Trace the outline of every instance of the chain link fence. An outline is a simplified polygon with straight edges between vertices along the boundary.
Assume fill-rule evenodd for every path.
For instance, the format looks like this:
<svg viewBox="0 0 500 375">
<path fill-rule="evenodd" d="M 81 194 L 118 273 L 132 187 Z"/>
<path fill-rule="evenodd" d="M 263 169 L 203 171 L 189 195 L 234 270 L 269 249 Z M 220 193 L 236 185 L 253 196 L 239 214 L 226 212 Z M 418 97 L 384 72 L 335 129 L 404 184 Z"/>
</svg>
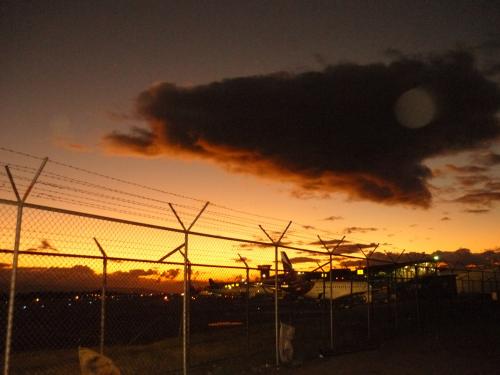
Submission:
<svg viewBox="0 0 500 375">
<path fill-rule="evenodd" d="M 4 374 L 79 374 L 78 347 L 91 348 L 110 357 L 123 374 L 206 373 L 221 368 L 233 373 L 261 366 L 278 366 L 291 360 L 283 344 L 293 339 L 293 360 L 300 361 L 338 351 L 373 346 L 389 332 L 422 327 L 428 322 L 442 320 L 458 294 L 485 294 L 498 292 L 497 272 L 467 270 L 443 272 L 426 256 L 419 259 L 388 256 L 376 251 L 378 245 L 340 238 L 340 234 L 323 231 L 313 227 L 246 213 L 103 176 L 62 164 L 21 155 L 30 161 L 22 164 L 6 159 L 0 175 L 0 319 Z"/>
</svg>

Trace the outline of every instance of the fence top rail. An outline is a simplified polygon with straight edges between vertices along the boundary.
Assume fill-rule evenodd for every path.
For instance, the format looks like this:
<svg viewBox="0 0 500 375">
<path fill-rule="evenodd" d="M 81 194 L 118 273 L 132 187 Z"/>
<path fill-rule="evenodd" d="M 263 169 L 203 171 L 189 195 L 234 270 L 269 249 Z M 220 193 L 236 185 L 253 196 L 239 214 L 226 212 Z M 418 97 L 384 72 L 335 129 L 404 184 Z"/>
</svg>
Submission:
<svg viewBox="0 0 500 375">
<path fill-rule="evenodd" d="M 173 265 L 183 266 L 184 262 L 174 262 L 133 258 L 111 257 L 105 257 L 97 255 L 72 254 L 66 253 L 56 253 L 37 251 L 26 251 L 20 250 L 18 255 L 46 256 L 51 257 L 72 258 L 81 259 L 104 260 L 120 262 L 130 262 L 154 264 Z M 243 266 L 234 266 L 214 264 L 194 263 L 190 263 L 191 268 L 192 267 L 225 268 L 226 269 L 238 269 L 245 270 L 248 268 Z M 15 251 L 8 249 L 0 249 L 0 253 L 11 254 Z M 248 267 L 250 270 L 259 271 L 261 270 L 255 267 Z"/>
<path fill-rule="evenodd" d="M 22 203 L 23 207 L 39 210 L 89 218 L 106 221 L 143 227 L 147 228 L 180 233 L 187 233 L 192 235 L 223 240 L 253 244 L 261 246 L 267 246 L 272 247 L 276 245 L 274 243 L 254 240 L 244 239 L 207 233 L 200 232 L 146 223 L 130 220 L 94 214 L 54 207 L 30 203 Z M 280 244 L 280 248 L 305 252 L 313 254 L 329 255 L 325 250 L 317 250 L 292 246 L 284 244 Z M 18 206 L 20 202 L 4 199 L 0 199 L 0 204 Z M 360 259 L 364 260 L 365 258 L 353 255 L 339 254 L 334 255 L 338 257 L 354 259 Z M 391 264 L 392 262 L 385 260 L 377 260 L 377 262 Z"/>
</svg>

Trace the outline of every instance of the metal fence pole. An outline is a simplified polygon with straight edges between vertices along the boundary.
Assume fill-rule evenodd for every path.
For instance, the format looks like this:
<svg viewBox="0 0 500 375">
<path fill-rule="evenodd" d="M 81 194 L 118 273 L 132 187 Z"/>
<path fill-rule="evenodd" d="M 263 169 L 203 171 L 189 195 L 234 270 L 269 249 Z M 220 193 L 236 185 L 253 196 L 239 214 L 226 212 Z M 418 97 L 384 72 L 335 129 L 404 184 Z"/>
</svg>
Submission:
<svg viewBox="0 0 500 375">
<path fill-rule="evenodd" d="M 17 200 L 17 212 L 15 236 L 13 256 L 8 305 L 6 333 L 4 359 L 4 375 L 9 375 L 10 360 L 12 341 L 12 336 L 14 312 L 16 288 L 17 274 L 19 258 L 19 250 L 21 237 L 21 233 L 23 210 L 23 206 L 31 191 L 39 177 L 49 158 L 45 158 L 36 173 L 22 198 L 21 198 L 12 175 L 8 166 L 5 166 L 6 172 Z"/>
<path fill-rule="evenodd" d="M 186 230 L 185 234 L 184 259 L 183 292 L 184 290 L 183 307 L 183 365 L 184 373 L 187 374 L 188 373 L 190 353 L 189 340 L 190 326 L 189 328 L 190 320 L 190 309 L 189 311 L 190 297 L 189 278 L 190 268 L 188 262 L 188 233 Z"/>
<path fill-rule="evenodd" d="M 419 292 L 419 282 L 418 267 L 419 266 L 415 265 L 415 292 L 416 312 L 416 316 L 417 326 L 419 330 L 421 327 L 420 311 Z"/>
<path fill-rule="evenodd" d="M 238 255 L 241 261 L 245 264 L 246 270 L 246 307 L 245 311 L 246 319 L 246 341 L 247 357 L 249 354 L 250 343 L 249 334 L 249 302 L 250 298 L 249 271 L 249 267 L 247 263 L 245 258 L 243 257 L 238 253 Z"/>
<path fill-rule="evenodd" d="M 20 239 L 22 219 L 23 207 L 21 202 L 17 207 L 17 212 L 16 227 L 14 249 L 12 264 L 9 299 L 8 306 L 5 348 L 4 369 L 4 375 L 9 375 L 10 358 L 12 338 L 13 319 L 15 299 L 17 270 L 18 266 L 19 250 Z"/>
<path fill-rule="evenodd" d="M 318 234 L 318 239 L 329 254 L 329 291 L 330 295 L 329 304 L 330 331 L 330 349 L 333 350 L 334 346 L 334 317 L 333 302 L 334 298 L 333 279 L 333 256 L 335 251 L 345 239 L 345 235 L 340 241 L 339 240 L 333 250 L 328 249 L 326 243 L 321 239 Z"/>
<path fill-rule="evenodd" d="M 190 262 L 188 256 L 188 240 L 189 232 L 205 210 L 210 202 L 206 202 L 203 208 L 199 212 L 187 229 L 186 227 L 171 203 L 169 205 L 173 213 L 182 227 L 184 234 L 184 254 L 181 250 L 182 246 L 177 248 L 166 256 L 162 258 L 162 260 L 177 251 L 178 251 L 183 255 L 184 261 L 183 294 L 184 292 L 183 305 L 182 327 L 183 335 L 183 374 L 187 375 L 189 370 L 189 354 L 190 316 L 189 312 L 190 304 L 190 275 L 191 271 Z"/>
<path fill-rule="evenodd" d="M 279 352 L 279 314 L 278 291 L 278 246 L 276 243 L 275 248 L 275 286 L 274 301 L 275 327 L 275 345 L 276 363 L 276 367 L 278 367 L 280 363 Z"/>
<path fill-rule="evenodd" d="M 369 260 L 377 248 L 378 248 L 379 244 L 376 244 L 373 250 L 367 254 L 363 251 L 362 247 L 358 245 L 358 247 L 361 252 L 365 256 L 366 260 L 367 278 L 366 277 L 367 283 L 367 337 L 369 341 L 371 338 L 371 334 L 372 326 L 371 317 L 372 303 L 373 299 L 371 295 L 370 286 L 370 267 Z"/>
<path fill-rule="evenodd" d="M 279 241 L 274 241 L 261 225 L 258 225 L 261 229 L 271 241 L 275 248 L 275 289 L 274 293 L 275 321 L 275 357 L 276 355 L 275 361 L 276 367 L 279 367 L 280 362 L 279 353 L 279 315 L 278 292 L 278 248 L 281 241 L 285 234 L 289 228 L 292 222 L 290 221 L 278 240 Z"/>
<path fill-rule="evenodd" d="M 394 270 L 391 273 L 392 284 L 391 282 L 391 290 L 394 294 L 394 327 L 397 331 L 398 325 L 398 307 L 399 303 L 398 296 L 398 285 L 397 266 L 400 259 L 405 251 L 405 248 L 399 255 L 395 260 L 391 253 L 384 251 L 387 256 L 393 263 Z M 391 305 L 392 307 L 392 294 L 390 297 Z"/>
<path fill-rule="evenodd" d="M 105 329 L 106 309 L 106 302 L 107 280 L 107 255 L 102 247 L 95 237 L 94 240 L 100 251 L 102 255 L 103 259 L 103 274 L 101 296 L 101 306 L 100 329 L 100 354 L 104 354 Z"/>
</svg>

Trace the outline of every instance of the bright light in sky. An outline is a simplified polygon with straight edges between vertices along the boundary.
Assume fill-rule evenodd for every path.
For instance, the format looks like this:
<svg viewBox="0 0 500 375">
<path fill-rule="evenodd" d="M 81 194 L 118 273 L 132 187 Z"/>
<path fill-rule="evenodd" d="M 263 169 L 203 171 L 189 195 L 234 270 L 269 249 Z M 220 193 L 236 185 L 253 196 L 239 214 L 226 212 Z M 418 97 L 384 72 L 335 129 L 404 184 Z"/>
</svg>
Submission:
<svg viewBox="0 0 500 375">
<path fill-rule="evenodd" d="M 401 95 L 396 102 L 394 110 L 397 118 L 401 125 L 410 128 L 420 128 L 427 125 L 435 118 L 437 111 L 435 101 L 430 93 L 425 88 L 414 88 Z"/>
</svg>

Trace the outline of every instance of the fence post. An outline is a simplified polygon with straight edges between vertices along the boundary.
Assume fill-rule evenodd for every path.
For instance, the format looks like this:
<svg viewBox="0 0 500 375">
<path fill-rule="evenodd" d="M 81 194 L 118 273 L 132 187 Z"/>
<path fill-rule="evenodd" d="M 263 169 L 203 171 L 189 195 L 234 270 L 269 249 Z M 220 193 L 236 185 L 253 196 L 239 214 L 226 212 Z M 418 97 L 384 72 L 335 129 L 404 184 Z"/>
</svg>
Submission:
<svg viewBox="0 0 500 375">
<path fill-rule="evenodd" d="M 44 158 L 40 166 L 27 189 L 21 199 L 21 197 L 17 188 L 13 177 L 8 166 L 5 166 L 7 174 L 17 201 L 17 212 L 15 236 L 10 285 L 9 294 L 9 298 L 7 316 L 7 320 L 4 357 L 4 375 L 8 375 L 9 373 L 11 349 L 15 299 L 18 263 L 19 259 L 19 251 L 21 236 L 23 209 L 24 204 L 40 175 L 48 160 L 48 158 Z"/>
<path fill-rule="evenodd" d="M 415 290 L 416 310 L 416 316 L 417 326 L 420 331 L 421 328 L 420 310 L 419 293 L 419 272 L 418 274 L 419 269 L 417 264 L 415 264 Z"/>
<path fill-rule="evenodd" d="M 191 287 L 190 279 L 191 267 L 188 255 L 188 244 L 189 232 L 205 210 L 210 202 L 206 202 L 203 208 L 199 212 L 187 229 L 171 203 L 168 203 L 171 209 L 181 226 L 184 232 L 184 246 L 181 245 L 162 259 L 165 259 L 176 251 L 178 251 L 183 255 L 184 261 L 183 290 L 184 294 L 183 303 L 182 329 L 183 333 L 183 374 L 187 375 L 189 370 L 189 348 L 190 324 L 189 326 L 190 318 L 189 310 L 190 304 L 190 285 Z M 184 252 L 180 249 L 184 247 Z"/>
<path fill-rule="evenodd" d="M 290 221 L 278 240 L 279 241 L 274 241 L 261 225 L 259 225 L 260 229 L 264 232 L 274 246 L 275 248 L 275 290 L 274 294 L 275 304 L 275 345 L 276 367 L 279 367 L 280 362 L 279 353 L 279 316 L 278 293 L 278 251 L 279 245 L 282 239 L 292 223 L 292 221 Z"/>
<path fill-rule="evenodd" d="M 184 242 L 169 252 L 158 260 L 158 262 L 162 262 L 172 255 L 177 252 L 180 252 L 183 256 L 184 258 L 184 255 L 181 250 L 185 246 L 185 242 Z M 182 336 L 183 328 L 183 320 L 181 319 L 179 319 L 179 338 L 183 337 Z"/>
<path fill-rule="evenodd" d="M 244 264 L 246 268 L 246 321 L 246 339 L 247 357 L 249 354 L 250 343 L 249 336 L 249 301 L 250 297 L 249 280 L 249 267 L 247 263 L 245 258 L 243 257 L 238 253 L 238 255 L 240 259 Z"/>
<path fill-rule="evenodd" d="M 378 248 L 379 244 L 376 244 L 373 250 L 367 254 L 363 251 L 362 247 L 358 245 L 359 250 L 360 250 L 365 257 L 366 258 L 367 278 L 367 337 L 369 341 L 371 338 L 371 314 L 373 299 L 370 293 L 370 269 L 369 260 L 377 248 Z"/>
<path fill-rule="evenodd" d="M 102 247 L 96 238 L 94 236 L 94 240 L 103 257 L 103 275 L 101 295 L 101 307 L 100 330 L 100 343 L 99 345 L 101 354 L 104 354 L 105 327 L 106 307 L 106 302 L 107 280 L 107 255 Z"/>
<path fill-rule="evenodd" d="M 318 238 L 323 246 L 329 254 L 329 279 L 330 287 L 329 285 L 330 300 L 329 304 L 330 324 L 330 349 L 333 350 L 334 346 L 334 322 L 333 301 L 334 297 L 333 292 L 334 294 L 333 287 L 333 277 L 332 272 L 333 268 L 332 259 L 335 251 L 345 239 L 345 235 L 341 240 L 337 242 L 336 246 L 330 251 L 327 246 L 323 240 L 322 240 L 318 234 Z"/>
<path fill-rule="evenodd" d="M 387 256 L 393 263 L 394 270 L 391 273 L 392 282 L 391 285 L 391 292 L 394 292 L 394 326 L 396 330 L 398 327 L 398 287 L 397 282 L 398 284 L 397 271 L 397 265 L 400 259 L 405 251 L 405 248 L 403 250 L 396 259 L 389 253 L 384 250 L 384 251 Z M 389 301 L 392 307 L 392 296 L 391 294 Z"/>
</svg>

